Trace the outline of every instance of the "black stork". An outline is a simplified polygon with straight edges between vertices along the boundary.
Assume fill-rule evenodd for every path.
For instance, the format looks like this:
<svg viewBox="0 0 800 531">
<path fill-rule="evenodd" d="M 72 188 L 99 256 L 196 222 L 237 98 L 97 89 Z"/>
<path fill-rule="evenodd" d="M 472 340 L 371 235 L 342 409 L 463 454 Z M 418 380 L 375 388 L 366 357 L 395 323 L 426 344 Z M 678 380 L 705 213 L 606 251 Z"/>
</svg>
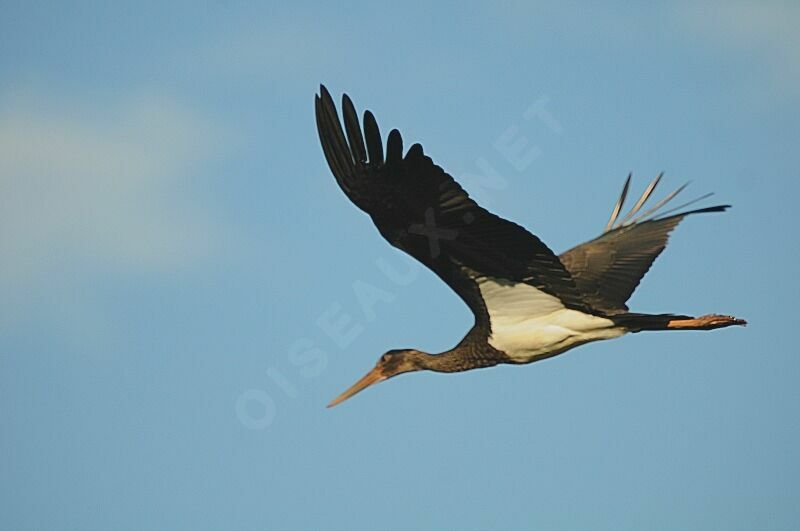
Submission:
<svg viewBox="0 0 800 531">
<path fill-rule="evenodd" d="M 430 159 L 417 142 L 404 155 L 401 134 L 395 129 L 389 133 L 384 157 L 383 142 L 373 113 L 365 111 L 362 130 L 353 103 L 345 93 L 342 99 L 344 132 L 334 102 L 323 85 L 315 99 L 316 123 L 325 158 L 339 186 L 353 203 L 369 215 L 384 238 L 431 269 L 459 295 L 474 314 L 474 325 L 456 347 L 435 355 L 414 349 L 390 350 L 381 356 L 374 368 L 327 406 L 333 407 L 371 385 L 403 373 L 421 370 L 456 372 L 505 364 L 525 364 L 551 357 L 588 342 L 615 338 L 631 332 L 662 330 L 709 330 L 747 323 L 743 319 L 714 314 L 697 317 L 673 314 L 629 313 L 626 302 L 667 242 L 670 232 L 689 214 L 724 211 L 729 204 L 676 212 L 689 204 L 663 212 L 662 208 L 682 190 L 683 186 L 650 208 L 641 211 L 662 177 L 658 175 L 627 214 L 620 217 L 630 182 L 629 175 L 603 234 L 557 256 L 535 234 L 478 206 L 452 177 Z"/>
</svg>

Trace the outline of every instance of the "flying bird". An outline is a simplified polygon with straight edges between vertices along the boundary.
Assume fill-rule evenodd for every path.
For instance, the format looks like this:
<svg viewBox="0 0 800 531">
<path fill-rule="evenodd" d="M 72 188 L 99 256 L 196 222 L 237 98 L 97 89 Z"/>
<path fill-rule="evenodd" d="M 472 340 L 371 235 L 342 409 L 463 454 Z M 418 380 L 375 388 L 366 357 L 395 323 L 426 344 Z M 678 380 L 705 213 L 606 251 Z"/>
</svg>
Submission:
<svg viewBox="0 0 800 531">
<path fill-rule="evenodd" d="M 415 349 L 391 349 L 380 357 L 372 370 L 327 405 L 333 407 L 371 385 L 403 373 L 422 370 L 456 372 L 507 364 L 526 364 L 548 358 L 589 342 L 616 338 L 628 333 L 664 330 L 707 330 L 746 324 L 745 320 L 716 313 L 699 317 L 674 314 L 631 313 L 625 303 L 666 244 L 670 233 L 685 217 L 694 214 L 725 211 L 729 204 L 682 211 L 688 204 L 666 211 L 662 210 L 686 185 L 648 208 L 644 207 L 662 178 L 658 175 L 626 215 L 622 214 L 631 179 L 629 174 L 602 235 L 557 255 L 530 231 L 479 206 L 450 175 L 432 161 L 417 142 L 404 153 L 401 135 L 395 128 L 389 133 L 385 147 L 374 115 L 366 110 L 361 125 L 352 102 L 346 94 L 342 97 L 343 128 L 330 93 L 323 85 L 315 99 L 316 123 L 325 158 L 339 186 L 354 204 L 369 215 L 386 240 L 424 264 L 450 286 L 474 313 L 474 325 L 454 348 L 435 355 Z"/>
</svg>

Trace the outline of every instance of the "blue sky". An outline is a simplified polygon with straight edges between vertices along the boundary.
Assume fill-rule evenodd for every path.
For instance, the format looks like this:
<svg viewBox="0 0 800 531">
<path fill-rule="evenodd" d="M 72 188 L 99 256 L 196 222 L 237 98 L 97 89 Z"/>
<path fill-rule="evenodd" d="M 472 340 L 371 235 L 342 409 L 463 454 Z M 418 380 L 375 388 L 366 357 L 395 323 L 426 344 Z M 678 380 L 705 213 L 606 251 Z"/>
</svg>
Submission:
<svg viewBox="0 0 800 531">
<path fill-rule="evenodd" d="M 6 2 L 0 34 L 0 527 L 6 529 L 440 529 L 792 529 L 800 517 L 799 361 L 795 342 L 798 256 L 796 210 L 800 176 L 800 9 L 792 3 L 669 3 L 639 7 L 621 3 L 355 3 L 346 8 L 326 3 L 49 3 Z M 470 326 L 470 313 L 443 283 L 385 243 L 365 215 L 349 204 L 329 174 L 315 133 L 312 98 L 320 82 L 374 111 L 384 132 L 396 127 L 463 183 L 479 202 L 531 229 L 558 251 L 599 234 L 628 171 L 634 172 L 634 191 L 663 169 L 665 191 L 691 179 L 688 195 L 711 191 L 732 210 L 685 221 L 630 303 L 638 311 L 734 314 L 749 319 L 750 327 L 706 333 L 641 334 L 583 347 L 542 363 L 449 375 L 417 374 L 386 382 L 329 411 L 323 405 L 364 373 L 386 349 L 410 346 L 434 352 L 453 346 Z M 522 161 L 502 152 L 508 137 L 526 142 Z"/>
</svg>

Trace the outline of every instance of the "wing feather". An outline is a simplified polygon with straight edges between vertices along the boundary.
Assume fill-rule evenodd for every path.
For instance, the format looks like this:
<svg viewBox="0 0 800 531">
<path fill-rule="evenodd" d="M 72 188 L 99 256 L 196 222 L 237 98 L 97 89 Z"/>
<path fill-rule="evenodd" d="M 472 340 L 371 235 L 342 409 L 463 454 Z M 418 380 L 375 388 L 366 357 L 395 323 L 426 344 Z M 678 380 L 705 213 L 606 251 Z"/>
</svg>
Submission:
<svg viewBox="0 0 800 531">
<path fill-rule="evenodd" d="M 476 324 L 489 324 L 485 304 L 476 283 L 478 277 L 484 276 L 529 284 L 559 299 L 566 307 L 591 312 L 570 274 L 555 254 L 538 238 L 520 226 L 497 216 L 477 205 L 456 181 L 426 155 L 420 144 L 413 144 L 404 156 L 402 135 L 395 129 L 389 132 L 384 162 L 379 130 L 372 113 L 365 112 L 363 126 L 366 138 L 366 149 L 352 102 L 345 95 L 343 102 L 345 125 L 350 142 L 348 147 L 332 99 L 323 86 L 315 103 L 319 134 L 325 156 L 337 182 L 348 197 L 371 216 L 381 234 L 393 245 L 405 251 L 430 268 L 463 298 L 476 315 Z"/>
<path fill-rule="evenodd" d="M 365 111 L 363 120 L 368 152 L 369 152 L 369 162 L 374 165 L 379 166 L 384 164 L 382 139 L 381 138 L 379 128 L 373 114 L 369 111 Z"/>
<path fill-rule="evenodd" d="M 725 211 L 730 205 L 720 205 L 687 211 L 664 217 L 641 219 L 656 212 L 678 194 L 686 185 L 673 192 L 639 217 L 626 221 L 642 208 L 660 180 L 660 176 L 651 184 L 626 218 L 615 228 L 605 231 L 601 236 L 577 246 L 561 254 L 560 259 L 571 274 L 578 287 L 590 305 L 607 313 L 617 313 L 627 311 L 626 303 L 655 260 L 666 246 L 671 232 L 685 217 L 693 214 Z"/>
<path fill-rule="evenodd" d="M 346 130 L 349 143 L 350 149 L 357 163 L 366 163 L 367 159 L 366 150 L 363 137 L 358 122 L 358 118 L 353 104 L 349 97 L 345 94 L 343 97 L 343 101 L 342 105 Z"/>
</svg>

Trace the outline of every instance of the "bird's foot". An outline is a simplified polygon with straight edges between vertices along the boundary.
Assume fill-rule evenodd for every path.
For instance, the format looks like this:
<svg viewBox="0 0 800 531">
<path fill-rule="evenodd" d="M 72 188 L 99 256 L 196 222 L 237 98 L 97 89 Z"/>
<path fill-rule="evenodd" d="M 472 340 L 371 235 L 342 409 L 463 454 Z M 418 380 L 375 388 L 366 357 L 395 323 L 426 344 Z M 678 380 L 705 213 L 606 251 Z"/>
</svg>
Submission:
<svg viewBox="0 0 800 531">
<path fill-rule="evenodd" d="M 668 328 L 673 329 L 682 329 L 709 330 L 731 326 L 739 325 L 744 326 L 747 324 L 746 320 L 737 318 L 732 316 L 714 314 L 710 314 L 699 317 L 690 319 L 678 319 L 669 321 Z"/>
</svg>

